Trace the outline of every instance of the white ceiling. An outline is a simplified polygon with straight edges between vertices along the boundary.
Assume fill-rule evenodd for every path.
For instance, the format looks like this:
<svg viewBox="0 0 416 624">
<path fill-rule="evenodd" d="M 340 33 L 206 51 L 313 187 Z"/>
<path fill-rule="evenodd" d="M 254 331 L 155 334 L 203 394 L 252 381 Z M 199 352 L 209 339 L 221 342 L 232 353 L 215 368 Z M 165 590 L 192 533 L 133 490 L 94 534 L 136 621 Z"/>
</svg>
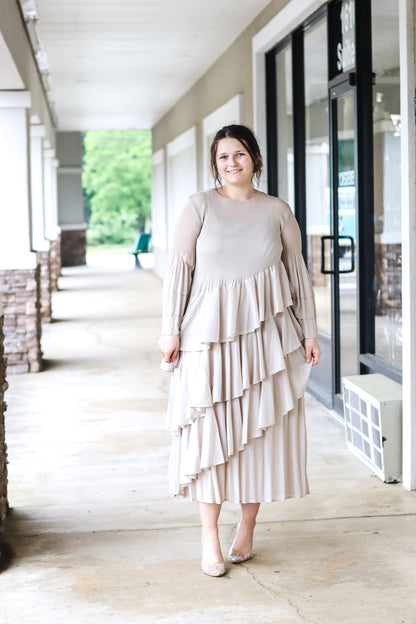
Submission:
<svg viewBox="0 0 416 624">
<path fill-rule="evenodd" d="M 50 81 L 60 130 L 114 129 L 127 128 L 151 128 L 198 79 L 262 10 L 271 0 L 35 0 L 38 19 L 36 28 L 50 68 Z"/>
</svg>

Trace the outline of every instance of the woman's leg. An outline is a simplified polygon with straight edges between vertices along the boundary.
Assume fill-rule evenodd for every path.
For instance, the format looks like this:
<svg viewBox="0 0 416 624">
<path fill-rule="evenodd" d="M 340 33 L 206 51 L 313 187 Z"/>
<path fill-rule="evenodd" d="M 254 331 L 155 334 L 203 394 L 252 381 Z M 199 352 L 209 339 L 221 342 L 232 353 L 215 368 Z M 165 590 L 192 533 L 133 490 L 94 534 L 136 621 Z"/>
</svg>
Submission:
<svg viewBox="0 0 416 624">
<path fill-rule="evenodd" d="M 230 559 L 233 560 L 233 554 L 236 562 L 250 556 L 253 542 L 253 532 L 255 527 L 257 515 L 260 507 L 260 503 L 241 503 L 241 518 L 238 527 L 237 532 L 230 550 Z"/>
<path fill-rule="evenodd" d="M 221 509 L 221 504 L 198 502 L 202 529 L 203 553 L 203 559 L 206 564 L 211 564 L 223 562 L 223 558 L 218 536 L 218 520 Z"/>
</svg>

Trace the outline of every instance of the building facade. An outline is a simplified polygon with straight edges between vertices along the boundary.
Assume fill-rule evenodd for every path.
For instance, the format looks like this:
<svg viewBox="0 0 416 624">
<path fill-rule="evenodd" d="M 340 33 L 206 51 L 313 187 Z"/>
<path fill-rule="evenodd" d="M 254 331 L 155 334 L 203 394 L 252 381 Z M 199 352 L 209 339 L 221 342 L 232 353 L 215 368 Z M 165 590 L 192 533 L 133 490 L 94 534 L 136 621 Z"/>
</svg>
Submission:
<svg viewBox="0 0 416 624">
<path fill-rule="evenodd" d="M 415 254 L 415 115 L 414 111 L 415 75 L 415 9 L 413 0 L 292 0 L 271 2 L 206 73 L 153 128 L 153 238 L 156 272 L 163 277 L 168 258 L 169 243 L 175 218 L 190 193 L 211 186 L 208 163 L 208 148 L 215 131 L 227 123 L 241 123 L 251 126 L 258 135 L 266 165 L 261 188 L 290 202 L 301 228 L 304 253 L 316 292 L 320 343 L 323 351 L 322 364 L 314 370 L 308 389 L 334 410 L 334 416 L 342 421 L 342 378 L 378 372 L 402 384 L 403 412 L 403 484 L 410 489 L 416 488 L 416 376 L 411 347 L 416 338 L 416 329 L 412 313 L 416 301 Z"/>
</svg>

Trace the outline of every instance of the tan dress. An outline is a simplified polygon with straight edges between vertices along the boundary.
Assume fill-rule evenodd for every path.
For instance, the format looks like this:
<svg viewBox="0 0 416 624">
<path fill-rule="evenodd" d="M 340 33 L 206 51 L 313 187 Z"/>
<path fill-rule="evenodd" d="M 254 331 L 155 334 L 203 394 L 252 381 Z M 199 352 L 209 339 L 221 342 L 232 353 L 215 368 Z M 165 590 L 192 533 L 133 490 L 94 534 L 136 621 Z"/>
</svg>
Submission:
<svg viewBox="0 0 416 624">
<path fill-rule="evenodd" d="M 164 285 L 163 320 L 162 334 L 180 334 L 180 353 L 173 367 L 166 425 L 173 436 L 169 470 L 169 490 L 172 495 L 181 495 L 203 502 L 264 502 L 304 496 L 309 492 L 306 469 L 306 438 L 303 397 L 311 367 L 305 361 L 302 339 L 316 337 L 315 306 L 311 283 L 301 253 L 301 241 L 298 225 L 288 205 L 280 200 L 260 192 L 250 200 L 239 202 L 223 197 L 213 189 L 191 196 L 177 220 L 169 269 Z"/>
</svg>

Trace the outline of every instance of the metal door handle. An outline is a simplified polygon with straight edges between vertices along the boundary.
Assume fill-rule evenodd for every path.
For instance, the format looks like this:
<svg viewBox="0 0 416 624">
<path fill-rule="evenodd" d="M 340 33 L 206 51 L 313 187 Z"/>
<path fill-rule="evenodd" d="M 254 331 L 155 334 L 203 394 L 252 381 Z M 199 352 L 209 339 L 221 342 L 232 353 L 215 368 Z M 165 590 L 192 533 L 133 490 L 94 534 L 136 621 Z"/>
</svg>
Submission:
<svg viewBox="0 0 416 624">
<path fill-rule="evenodd" d="M 351 265 L 349 269 L 339 270 L 338 271 L 339 274 L 343 274 L 350 273 L 354 272 L 355 268 L 355 245 L 353 237 L 345 235 L 340 235 L 342 236 L 338 236 L 338 240 L 345 239 L 350 241 L 351 259 Z M 326 235 L 321 237 L 321 274 L 334 274 L 334 269 L 325 269 L 325 241 L 328 240 L 334 241 L 334 235 Z"/>
</svg>

